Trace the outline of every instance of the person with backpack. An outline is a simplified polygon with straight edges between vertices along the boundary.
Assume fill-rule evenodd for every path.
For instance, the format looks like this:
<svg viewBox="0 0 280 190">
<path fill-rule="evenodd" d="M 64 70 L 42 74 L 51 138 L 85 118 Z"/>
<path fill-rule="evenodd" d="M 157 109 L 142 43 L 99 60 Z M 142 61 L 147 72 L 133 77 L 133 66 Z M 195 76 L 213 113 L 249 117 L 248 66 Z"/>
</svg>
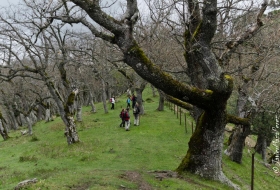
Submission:
<svg viewBox="0 0 280 190">
<path fill-rule="evenodd" d="M 129 95 L 126 102 L 127 102 L 127 108 L 130 108 L 130 105 L 131 99 Z"/>
<path fill-rule="evenodd" d="M 125 112 L 124 113 L 125 128 L 126 131 L 129 131 L 130 125 L 130 121 L 129 108 L 126 108 Z"/>
<path fill-rule="evenodd" d="M 133 94 L 132 97 L 131 101 L 132 99 L 132 107 L 133 109 L 137 101 L 137 97 Z"/>
<path fill-rule="evenodd" d="M 124 119 L 125 109 L 122 109 L 120 115 L 119 115 L 122 121 L 120 125 L 120 127 L 125 127 L 125 120 Z"/>
<path fill-rule="evenodd" d="M 137 101 L 133 109 L 134 121 L 134 126 L 139 126 L 140 116 L 139 117 L 140 111 L 140 109 L 138 104 Z"/>
</svg>

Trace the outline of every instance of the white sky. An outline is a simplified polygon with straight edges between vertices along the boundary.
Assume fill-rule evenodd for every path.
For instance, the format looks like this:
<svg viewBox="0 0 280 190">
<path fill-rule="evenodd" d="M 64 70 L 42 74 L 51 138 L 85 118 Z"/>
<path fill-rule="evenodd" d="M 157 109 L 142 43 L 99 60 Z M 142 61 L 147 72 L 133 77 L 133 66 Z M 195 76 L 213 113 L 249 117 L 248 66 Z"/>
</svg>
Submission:
<svg viewBox="0 0 280 190">
<path fill-rule="evenodd" d="M 17 4 L 22 0 L 1 0 L 1 7 L 5 6 L 9 6 L 11 4 Z"/>
</svg>

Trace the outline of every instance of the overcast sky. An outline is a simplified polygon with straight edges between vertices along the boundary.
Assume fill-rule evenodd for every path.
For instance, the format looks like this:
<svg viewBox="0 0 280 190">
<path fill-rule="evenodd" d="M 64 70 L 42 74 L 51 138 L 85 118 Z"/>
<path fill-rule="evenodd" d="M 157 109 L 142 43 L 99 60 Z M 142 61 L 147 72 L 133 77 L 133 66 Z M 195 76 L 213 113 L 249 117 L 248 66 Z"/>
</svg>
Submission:
<svg viewBox="0 0 280 190">
<path fill-rule="evenodd" d="M 19 0 L 1 0 L 1 6 L 7 6 L 11 4 L 17 4 L 21 1 Z"/>
</svg>

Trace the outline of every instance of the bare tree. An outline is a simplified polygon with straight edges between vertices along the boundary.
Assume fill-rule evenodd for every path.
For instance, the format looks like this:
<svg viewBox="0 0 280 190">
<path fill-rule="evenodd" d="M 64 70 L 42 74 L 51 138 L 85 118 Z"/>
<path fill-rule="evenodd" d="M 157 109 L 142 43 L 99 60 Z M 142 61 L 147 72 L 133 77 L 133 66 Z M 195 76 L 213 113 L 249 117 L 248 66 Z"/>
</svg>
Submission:
<svg viewBox="0 0 280 190">
<path fill-rule="evenodd" d="M 134 38 L 133 33 L 134 26 L 139 16 L 139 13 L 136 0 L 127 0 L 126 12 L 122 15 L 121 19 L 114 18 L 103 11 L 99 1 L 91 1 L 71 0 L 74 4 L 80 8 L 83 15 L 87 15 L 104 30 L 100 30 L 92 24 L 85 16 L 79 17 L 71 12 L 67 5 L 65 7 L 66 15 L 58 16 L 52 15 L 52 17 L 70 23 L 81 23 L 87 27 L 95 36 L 107 41 L 118 46 L 122 52 L 124 57 L 124 62 L 133 68 L 137 73 L 141 77 L 152 84 L 157 88 L 174 97 L 185 102 L 189 102 L 202 110 L 197 122 L 196 129 L 190 140 L 187 154 L 177 169 L 179 173 L 190 171 L 207 178 L 221 181 L 236 188 L 239 188 L 230 182 L 223 174 L 221 163 L 224 126 L 228 122 L 236 122 L 234 123 L 248 122 L 246 119 L 242 120 L 232 116 L 227 115 L 226 110 L 227 101 L 231 94 L 233 89 L 233 81 L 231 76 L 225 73 L 220 65 L 225 61 L 225 57 L 242 42 L 250 37 L 262 26 L 261 17 L 267 5 L 265 1 L 258 17 L 258 22 L 248 31 L 242 36 L 242 40 L 234 41 L 227 46 L 227 50 L 223 54 L 219 60 L 213 52 L 211 42 L 215 34 L 217 27 L 217 0 L 193 1 L 190 0 L 186 2 L 188 19 L 184 20 L 187 24 L 180 30 L 184 33 L 185 49 L 185 56 L 188 67 L 188 74 L 191 80 L 191 84 L 184 83 L 177 80 L 163 71 L 149 59 Z"/>
<path fill-rule="evenodd" d="M 69 35 L 67 31 L 63 34 L 62 30 L 63 24 L 52 24 L 52 19 L 45 19 L 45 9 L 47 9 L 49 4 L 42 4 L 35 2 L 26 2 L 26 6 L 31 8 L 32 14 L 18 11 L 16 15 L 1 15 L 0 19 L 5 27 L 2 28 L 0 34 L 3 41 L 0 45 L 3 48 L 8 52 L 9 57 L 4 59 L 5 64 L 0 66 L 8 72 L 2 73 L 1 74 L 2 79 L 8 81 L 16 77 L 29 78 L 44 82 L 49 92 L 56 103 L 61 117 L 65 125 L 65 134 L 68 144 L 79 142 L 79 139 L 73 117 L 74 112 L 73 108 L 78 89 L 72 86 L 68 80 L 65 65 L 69 62 L 69 57 L 66 44 L 66 39 Z M 68 94 L 65 99 L 56 86 L 55 83 L 56 78 L 54 77 L 55 72 L 59 74 L 61 80 L 60 81 Z M 58 69 L 54 72 L 51 72 L 51 66 Z M 45 30 L 47 26 L 49 30 Z"/>
</svg>

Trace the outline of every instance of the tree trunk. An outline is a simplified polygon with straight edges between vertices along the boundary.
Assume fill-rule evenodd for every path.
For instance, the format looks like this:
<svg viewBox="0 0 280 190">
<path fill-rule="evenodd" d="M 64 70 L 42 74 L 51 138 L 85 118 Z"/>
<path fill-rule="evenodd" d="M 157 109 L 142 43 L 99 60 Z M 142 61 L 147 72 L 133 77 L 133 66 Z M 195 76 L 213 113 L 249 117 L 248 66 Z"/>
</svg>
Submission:
<svg viewBox="0 0 280 190">
<path fill-rule="evenodd" d="M 34 111 L 31 111 L 30 116 L 30 118 L 32 123 L 36 123 L 38 120 L 35 114 L 34 115 Z"/>
<path fill-rule="evenodd" d="M 245 140 L 246 138 L 250 133 L 251 132 L 249 127 L 245 127 L 241 125 L 237 125 L 236 127 L 235 125 L 235 129 L 232 135 L 232 139 L 230 144 L 227 150 L 226 149 L 226 153 L 230 158 L 231 160 L 235 162 L 240 163 L 242 162 L 243 150 L 243 149 L 245 145 Z"/>
<path fill-rule="evenodd" d="M 79 139 L 78 134 L 76 129 L 75 118 L 74 120 L 75 112 L 75 102 L 76 96 L 78 93 L 78 89 L 74 89 L 68 97 L 68 99 L 66 105 L 64 109 L 65 113 L 64 116 L 67 122 L 66 124 L 65 133 L 64 133 L 67 138 L 67 142 L 69 145 L 75 143 L 79 142 Z"/>
<path fill-rule="evenodd" d="M 89 92 L 89 103 L 91 106 L 91 112 L 96 113 L 96 109 L 93 101 L 93 96 L 91 92 Z"/>
<path fill-rule="evenodd" d="M 32 122 L 30 120 L 28 116 L 27 115 L 26 119 L 28 127 L 28 134 L 31 135 L 33 134 L 32 126 Z"/>
<path fill-rule="evenodd" d="M 151 85 L 153 97 L 156 97 L 156 91 L 157 89 L 152 85 Z M 158 92 L 159 92 L 159 91 L 158 90 Z"/>
<path fill-rule="evenodd" d="M 75 115 L 75 108 L 74 103 L 78 90 L 76 89 L 73 90 L 68 97 L 65 107 L 61 98 L 62 98 L 52 82 L 47 77 L 43 80 L 45 81 L 49 91 L 57 105 L 60 116 L 65 125 L 65 130 L 64 134 L 67 138 L 67 142 L 69 145 L 80 141 L 78 135 L 76 128 L 74 117 Z M 45 77 L 44 75 L 41 77 Z"/>
<path fill-rule="evenodd" d="M 245 143 L 246 137 L 251 133 L 250 126 L 248 126 L 236 125 L 235 128 L 234 132 L 233 132 L 231 141 L 226 151 L 226 153 L 230 158 L 233 161 L 237 163 L 242 163 L 243 150 Z M 247 111 L 245 107 L 247 102 L 248 96 L 247 97 L 248 91 L 248 84 L 244 83 L 238 90 L 237 111 L 238 118 L 239 117 L 244 118 Z"/>
<path fill-rule="evenodd" d="M 140 110 L 140 115 L 143 115 L 144 113 L 144 109 L 143 100 L 142 93 L 145 88 L 145 87 L 147 83 L 146 81 L 142 81 L 141 79 L 141 84 L 136 86 L 139 86 L 135 88 L 135 89 L 137 96 L 137 102 L 139 106 Z"/>
<path fill-rule="evenodd" d="M 28 125 L 28 121 L 27 123 L 26 118 L 24 115 L 24 114 L 21 113 L 19 117 L 19 119 L 21 123 L 22 126 L 24 126 Z"/>
<path fill-rule="evenodd" d="M 265 162 L 266 160 L 266 150 L 267 146 L 266 137 L 262 135 L 258 135 L 257 141 L 255 147 L 254 147 L 257 153 L 261 154 L 262 156 L 262 158 Z"/>
<path fill-rule="evenodd" d="M 38 121 L 41 121 L 43 118 L 43 110 L 41 105 L 38 105 L 37 108 L 36 112 L 37 110 L 37 117 Z"/>
<path fill-rule="evenodd" d="M 102 79 L 101 78 L 102 82 L 102 99 L 104 111 L 106 113 L 108 113 L 107 103 L 106 100 L 107 102 L 106 91 L 106 85 L 104 80 Z"/>
<path fill-rule="evenodd" d="M 159 105 L 157 109 L 159 111 L 164 111 L 164 99 L 165 101 L 164 93 L 160 90 L 158 90 L 159 96 Z"/>
<path fill-rule="evenodd" d="M 227 122 L 225 109 L 214 109 L 212 110 L 203 112 L 199 118 L 194 133 L 191 138 L 189 142 L 189 148 L 185 157 L 182 161 L 178 168 L 176 169 L 179 174 L 185 171 L 189 171 L 196 174 L 206 178 L 220 181 L 237 189 L 239 188 L 229 180 L 225 176 L 222 171 L 222 151 L 224 136 L 224 128 Z"/>
<path fill-rule="evenodd" d="M 53 121 L 51 114 L 51 105 L 49 100 L 46 104 L 45 109 L 45 122 Z"/>
<path fill-rule="evenodd" d="M 45 111 L 45 122 L 48 122 L 52 120 L 51 117 L 50 110 L 48 107 Z"/>
<path fill-rule="evenodd" d="M 76 115 L 76 119 L 78 122 L 82 122 L 82 101 L 80 96 L 78 95 L 77 95 L 75 103 L 76 111 L 77 112 Z"/>
<path fill-rule="evenodd" d="M 7 129 L 6 128 L 2 122 L 2 119 L 0 119 L 0 133 L 4 140 L 7 140 L 9 138 Z"/>
<path fill-rule="evenodd" d="M 17 130 L 18 128 L 19 127 L 16 119 L 13 112 L 10 112 L 10 119 L 12 127 L 12 129 Z"/>
</svg>

